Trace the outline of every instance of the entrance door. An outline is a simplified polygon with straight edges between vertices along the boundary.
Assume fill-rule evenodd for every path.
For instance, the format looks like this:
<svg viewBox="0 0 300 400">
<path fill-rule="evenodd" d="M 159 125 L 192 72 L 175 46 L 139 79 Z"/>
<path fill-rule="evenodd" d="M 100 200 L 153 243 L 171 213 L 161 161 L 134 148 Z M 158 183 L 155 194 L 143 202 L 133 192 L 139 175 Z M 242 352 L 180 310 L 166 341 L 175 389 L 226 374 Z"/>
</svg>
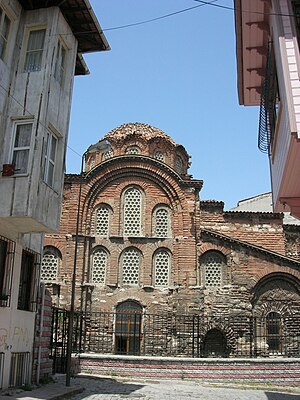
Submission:
<svg viewBox="0 0 300 400">
<path fill-rule="evenodd" d="M 117 305 L 116 314 L 115 344 L 115 350 L 116 354 L 127 354 L 136 355 L 140 354 L 141 334 L 142 308 L 138 302 L 132 301 L 126 301 Z"/>
</svg>

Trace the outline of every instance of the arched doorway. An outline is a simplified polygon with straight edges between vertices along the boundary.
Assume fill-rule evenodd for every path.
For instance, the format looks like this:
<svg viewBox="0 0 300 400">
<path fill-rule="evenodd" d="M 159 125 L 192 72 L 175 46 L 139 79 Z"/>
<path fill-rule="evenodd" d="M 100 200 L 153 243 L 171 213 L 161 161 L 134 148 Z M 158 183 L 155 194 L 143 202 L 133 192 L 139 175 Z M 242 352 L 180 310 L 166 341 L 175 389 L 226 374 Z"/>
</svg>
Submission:
<svg viewBox="0 0 300 400">
<path fill-rule="evenodd" d="M 225 335 L 221 330 L 217 329 L 210 329 L 206 334 L 204 339 L 203 348 L 203 356 L 206 357 L 214 357 L 221 356 L 223 357 L 228 355 L 227 346 L 227 340 Z"/>
<path fill-rule="evenodd" d="M 116 311 L 115 348 L 115 354 L 127 354 L 136 355 L 140 353 L 141 335 L 142 307 L 137 301 L 128 300 L 121 303 L 117 306 Z"/>
</svg>

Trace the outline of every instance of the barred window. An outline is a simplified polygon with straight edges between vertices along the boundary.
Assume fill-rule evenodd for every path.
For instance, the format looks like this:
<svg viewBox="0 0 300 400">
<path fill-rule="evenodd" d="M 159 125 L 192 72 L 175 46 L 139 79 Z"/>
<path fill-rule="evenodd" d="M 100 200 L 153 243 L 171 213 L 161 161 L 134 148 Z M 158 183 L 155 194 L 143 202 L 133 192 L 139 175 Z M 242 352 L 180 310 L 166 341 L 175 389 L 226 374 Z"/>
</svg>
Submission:
<svg viewBox="0 0 300 400">
<path fill-rule="evenodd" d="M 57 280 L 58 275 L 58 271 L 61 260 L 61 255 L 58 249 L 50 247 L 46 247 L 44 251 L 44 252 L 41 265 L 41 281 L 46 282 L 56 282 Z"/>
<path fill-rule="evenodd" d="M 13 265 L 15 250 L 15 243 L 4 237 L 0 236 L 0 307 L 6 307 L 10 305 L 11 291 L 12 285 L 13 269 Z"/>
<path fill-rule="evenodd" d="M 138 146 L 131 146 L 126 149 L 126 154 L 140 154 L 140 150 Z"/>
<path fill-rule="evenodd" d="M 281 316 L 278 312 L 269 312 L 266 317 L 266 332 L 268 348 L 271 355 L 272 354 L 281 353 L 282 349 Z"/>
<path fill-rule="evenodd" d="M 109 207 L 103 205 L 99 207 L 98 207 L 96 211 L 96 215 L 95 234 L 98 236 L 108 236 L 109 232 L 109 228 L 110 212 Z"/>
<path fill-rule="evenodd" d="M 105 284 L 107 267 L 108 257 L 107 252 L 103 249 L 97 249 L 93 252 L 92 261 L 92 283 L 104 285 Z"/>
<path fill-rule="evenodd" d="M 165 161 L 165 157 L 163 152 L 160 150 L 156 150 L 154 155 L 155 159 L 159 160 L 159 161 L 163 162 Z"/>
<path fill-rule="evenodd" d="M 137 286 L 139 283 L 139 276 L 141 259 L 141 255 L 139 250 L 132 248 L 125 250 L 121 258 L 121 264 L 122 284 L 125 285 L 132 285 Z"/>
<path fill-rule="evenodd" d="M 169 233 L 170 220 L 169 211 L 166 207 L 163 207 L 156 209 L 154 213 L 154 236 L 164 238 L 170 236 Z"/>
<path fill-rule="evenodd" d="M 183 173 L 183 162 L 180 156 L 176 156 L 175 164 L 175 168 L 176 172 L 180 173 L 179 174 Z"/>
<path fill-rule="evenodd" d="M 155 278 L 154 285 L 160 287 L 165 287 L 169 285 L 170 275 L 170 255 L 168 251 L 164 250 L 160 250 L 158 251 L 157 251 L 154 257 L 154 276 Z"/>
<path fill-rule="evenodd" d="M 124 195 L 124 236 L 130 236 L 141 235 L 141 218 L 142 198 L 142 194 L 140 190 L 136 188 L 132 187 L 127 189 Z"/>
<path fill-rule="evenodd" d="M 223 271 L 225 263 L 224 257 L 216 251 L 210 251 L 205 253 L 202 259 L 203 270 L 204 278 L 204 282 L 205 286 L 210 287 L 218 287 L 222 286 L 223 280 Z"/>
</svg>

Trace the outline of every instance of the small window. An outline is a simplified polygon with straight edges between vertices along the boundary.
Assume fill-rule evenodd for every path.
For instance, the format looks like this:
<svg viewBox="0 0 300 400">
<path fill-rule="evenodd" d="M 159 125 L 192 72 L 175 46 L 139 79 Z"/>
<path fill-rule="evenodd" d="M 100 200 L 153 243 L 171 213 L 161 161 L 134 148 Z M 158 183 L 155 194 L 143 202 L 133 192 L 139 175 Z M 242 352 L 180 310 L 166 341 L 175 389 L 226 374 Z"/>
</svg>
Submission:
<svg viewBox="0 0 300 400">
<path fill-rule="evenodd" d="M 202 260 L 203 271 L 204 281 L 205 286 L 210 287 L 221 287 L 223 283 L 223 271 L 225 264 L 224 256 L 220 253 L 216 251 L 209 251 L 203 255 Z"/>
<path fill-rule="evenodd" d="M 124 251 L 121 260 L 122 285 L 128 285 L 137 286 L 139 283 L 140 266 L 141 260 L 141 255 L 139 250 L 132 248 Z"/>
<path fill-rule="evenodd" d="M 141 235 L 141 225 L 142 203 L 142 194 L 140 190 L 134 187 L 126 189 L 124 196 L 124 236 L 137 236 Z"/>
<path fill-rule="evenodd" d="M 28 311 L 33 311 L 35 310 L 37 291 L 37 284 L 38 280 L 37 273 L 37 256 L 35 253 L 23 250 L 22 255 L 20 277 L 19 290 L 18 305 L 18 309 Z"/>
<path fill-rule="evenodd" d="M 97 249 L 93 252 L 92 261 L 92 283 L 99 284 L 103 286 L 105 284 L 107 267 L 107 263 L 108 259 L 107 252 L 103 249 Z"/>
<path fill-rule="evenodd" d="M 50 247 L 46 247 L 44 251 L 44 252 L 41 265 L 41 281 L 46 282 L 56 282 L 57 280 L 59 267 L 61 262 L 61 255 L 58 249 Z"/>
<path fill-rule="evenodd" d="M 138 146 L 131 146 L 126 149 L 126 154 L 132 154 L 132 155 L 136 154 L 140 154 L 140 150 Z"/>
<path fill-rule="evenodd" d="M 32 130 L 33 124 L 31 123 L 18 123 L 15 127 L 14 143 L 13 148 L 12 162 L 15 167 L 15 174 L 26 174 L 28 171 L 29 158 L 31 143 Z"/>
<path fill-rule="evenodd" d="M 38 30 L 31 30 L 29 33 L 26 52 L 24 68 L 24 72 L 35 72 L 41 70 L 44 45 L 46 29 L 42 29 Z"/>
<path fill-rule="evenodd" d="M 160 150 L 156 150 L 154 156 L 154 158 L 162 162 L 166 161 L 165 160 L 165 157 L 163 152 Z"/>
<path fill-rule="evenodd" d="M 63 45 L 61 41 L 58 41 L 58 43 L 56 55 L 55 67 L 54 74 L 54 78 L 58 81 L 61 86 L 63 86 L 63 82 L 65 75 L 66 54 L 66 49 Z"/>
<path fill-rule="evenodd" d="M 12 282 L 13 263 L 15 248 L 15 243 L 1 236 L 0 237 L 0 307 L 5 307 L 10 305 L 11 290 Z"/>
<path fill-rule="evenodd" d="M 47 140 L 45 158 L 45 165 L 44 180 L 49 186 L 53 187 L 54 182 L 55 170 L 56 155 L 57 151 L 58 140 L 53 134 L 49 132 L 47 136 Z"/>
<path fill-rule="evenodd" d="M 168 251 L 164 250 L 160 250 L 158 251 L 157 251 L 154 257 L 154 274 L 155 280 L 154 285 L 157 287 L 166 287 L 169 285 L 170 273 L 170 255 Z"/>
<path fill-rule="evenodd" d="M 96 211 L 96 216 L 95 235 L 98 236 L 102 236 L 107 237 L 109 233 L 110 210 L 107 206 L 103 205 L 99 207 L 98 207 Z"/>
<path fill-rule="evenodd" d="M 3 61 L 5 56 L 7 45 L 11 22 L 1 7 L 0 8 L 0 57 Z"/>
<path fill-rule="evenodd" d="M 169 233 L 170 220 L 169 211 L 166 207 L 161 207 L 157 209 L 156 209 L 154 213 L 154 236 L 157 237 L 166 238 L 170 236 Z"/>
<path fill-rule="evenodd" d="M 111 149 L 107 151 L 103 154 L 103 159 L 105 160 L 109 159 L 113 157 L 113 150 Z"/>
</svg>

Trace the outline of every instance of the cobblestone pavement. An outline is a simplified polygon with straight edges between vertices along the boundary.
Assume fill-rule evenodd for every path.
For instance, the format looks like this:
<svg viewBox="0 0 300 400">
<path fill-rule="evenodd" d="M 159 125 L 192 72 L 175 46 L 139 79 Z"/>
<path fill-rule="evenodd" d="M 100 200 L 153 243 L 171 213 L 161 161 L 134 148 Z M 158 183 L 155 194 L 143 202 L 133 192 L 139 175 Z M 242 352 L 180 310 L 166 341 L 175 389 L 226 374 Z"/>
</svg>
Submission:
<svg viewBox="0 0 300 400">
<path fill-rule="evenodd" d="M 195 399 L 208 400 L 300 400 L 300 394 L 284 393 L 284 389 L 279 392 L 273 392 L 269 389 L 259 390 L 251 389 L 215 387 L 207 386 L 191 381 L 167 380 L 138 381 L 133 379 L 129 380 L 102 378 L 82 378 L 75 378 L 76 383 L 80 384 L 85 390 L 80 394 L 74 395 L 71 399 L 78 400 L 96 400 L 104 399 L 108 400 L 125 399 L 158 400 L 193 400 Z"/>
</svg>

